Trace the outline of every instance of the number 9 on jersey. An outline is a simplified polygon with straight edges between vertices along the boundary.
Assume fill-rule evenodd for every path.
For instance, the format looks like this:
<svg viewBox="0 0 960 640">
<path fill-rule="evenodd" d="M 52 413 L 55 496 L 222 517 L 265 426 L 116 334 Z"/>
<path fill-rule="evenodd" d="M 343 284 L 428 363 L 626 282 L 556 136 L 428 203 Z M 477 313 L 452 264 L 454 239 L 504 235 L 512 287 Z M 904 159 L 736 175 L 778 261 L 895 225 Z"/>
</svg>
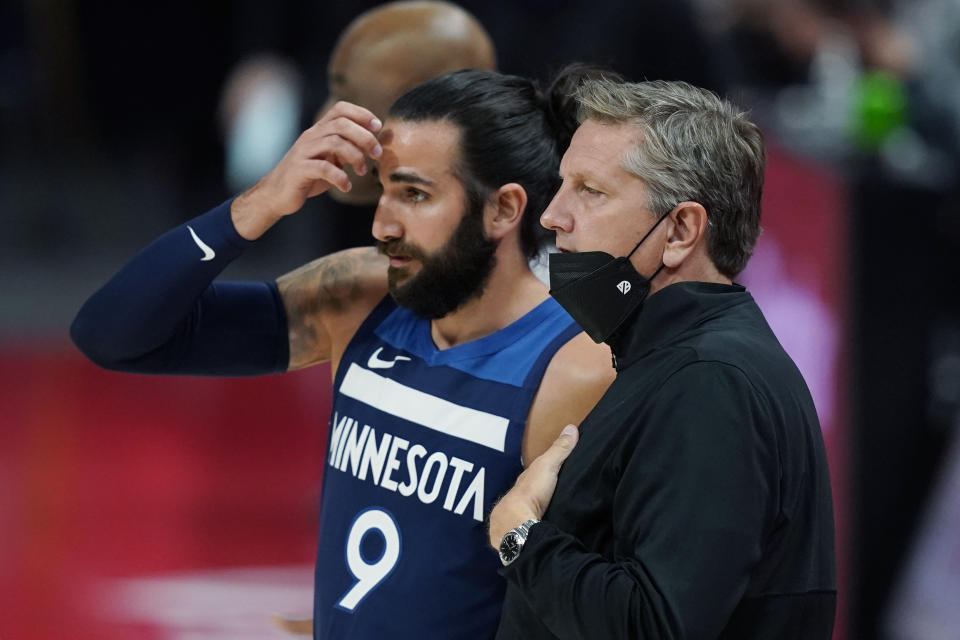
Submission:
<svg viewBox="0 0 960 640">
<path fill-rule="evenodd" d="M 352 612 L 369 593 L 392 572 L 398 561 L 401 549 L 401 541 L 399 529 L 393 517 L 383 509 L 371 508 L 360 513 L 354 521 L 348 534 L 346 545 L 346 560 L 348 568 L 356 581 L 337 603 L 337 607 Z M 383 551 L 379 558 L 372 562 L 366 561 L 361 551 L 361 545 L 366 535 L 374 532 L 378 532 L 383 539 Z"/>
</svg>

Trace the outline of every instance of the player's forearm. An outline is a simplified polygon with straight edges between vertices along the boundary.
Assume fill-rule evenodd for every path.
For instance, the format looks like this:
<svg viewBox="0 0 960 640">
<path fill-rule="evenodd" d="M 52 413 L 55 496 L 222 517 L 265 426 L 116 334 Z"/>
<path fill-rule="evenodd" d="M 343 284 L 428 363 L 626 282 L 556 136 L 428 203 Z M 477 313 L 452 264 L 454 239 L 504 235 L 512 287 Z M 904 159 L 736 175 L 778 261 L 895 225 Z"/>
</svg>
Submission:
<svg viewBox="0 0 960 640">
<path fill-rule="evenodd" d="M 238 235 L 244 240 L 253 241 L 258 239 L 284 216 L 274 212 L 270 205 L 270 201 L 262 193 L 261 182 L 234 199 L 230 207 L 231 220 Z"/>
<path fill-rule="evenodd" d="M 92 361 L 107 368 L 145 373 L 168 373 L 246 375 L 285 370 L 286 324 L 282 306 L 273 283 L 230 283 L 212 286 L 213 279 L 249 244 L 238 236 L 230 220 L 228 202 L 158 238 L 129 262 L 84 304 L 70 328 L 73 341 Z"/>
</svg>

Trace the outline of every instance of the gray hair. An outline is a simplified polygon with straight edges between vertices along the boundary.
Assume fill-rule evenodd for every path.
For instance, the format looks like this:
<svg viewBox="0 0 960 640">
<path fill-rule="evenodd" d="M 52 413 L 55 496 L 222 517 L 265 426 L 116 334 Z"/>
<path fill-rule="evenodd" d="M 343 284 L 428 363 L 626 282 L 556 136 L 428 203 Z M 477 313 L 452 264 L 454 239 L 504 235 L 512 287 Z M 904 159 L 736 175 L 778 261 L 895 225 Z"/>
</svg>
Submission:
<svg viewBox="0 0 960 640">
<path fill-rule="evenodd" d="M 649 193 L 647 207 L 657 216 L 667 213 L 680 202 L 693 201 L 702 204 L 708 213 L 707 248 L 711 259 L 721 273 L 732 278 L 742 271 L 750 257 L 760 232 L 761 200 L 764 176 L 765 153 L 762 134 L 757 126 L 732 104 L 709 91 L 684 82 L 658 81 L 627 83 L 602 78 L 587 81 L 578 88 L 575 97 L 579 105 L 578 118 L 580 123 L 591 120 L 606 124 L 627 124 L 638 128 L 637 144 L 624 155 L 622 167 L 645 182 Z"/>
</svg>

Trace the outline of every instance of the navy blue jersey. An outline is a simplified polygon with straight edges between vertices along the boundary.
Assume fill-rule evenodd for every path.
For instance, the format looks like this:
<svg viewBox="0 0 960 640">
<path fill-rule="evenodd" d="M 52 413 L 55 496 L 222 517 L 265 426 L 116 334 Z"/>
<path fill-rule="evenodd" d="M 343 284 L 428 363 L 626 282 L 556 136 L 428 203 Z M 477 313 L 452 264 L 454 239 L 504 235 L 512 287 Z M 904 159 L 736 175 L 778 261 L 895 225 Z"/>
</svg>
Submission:
<svg viewBox="0 0 960 640">
<path fill-rule="evenodd" d="M 506 328 L 480 339 L 440 351 L 432 342 L 429 322 L 418 318 L 386 297 L 366 319 L 349 344 L 337 371 L 323 492 L 315 583 L 315 637 L 324 640 L 493 638 L 498 622 L 506 582 L 496 573 L 500 562 L 488 546 L 485 519 L 494 502 L 511 487 L 521 470 L 521 441 L 531 403 L 549 362 L 558 349 L 581 330 L 551 297 Z"/>
</svg>

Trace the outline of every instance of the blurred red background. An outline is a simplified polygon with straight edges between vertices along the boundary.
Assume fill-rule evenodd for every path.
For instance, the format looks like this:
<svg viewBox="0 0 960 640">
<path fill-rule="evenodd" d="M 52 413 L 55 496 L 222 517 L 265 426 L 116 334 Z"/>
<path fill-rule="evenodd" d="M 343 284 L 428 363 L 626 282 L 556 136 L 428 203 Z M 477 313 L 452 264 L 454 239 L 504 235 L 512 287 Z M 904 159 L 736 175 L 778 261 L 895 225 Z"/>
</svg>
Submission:
<svg viewBox="0 0 960 640">
<path fill-rule="evenodd" d="M 59 637 L 86 638 L 174 638 L 158 626 L 131 627 L 110 603 L 112 579 L 234 567 L 311 566 L 314 556 L 317 510 L 330 396 L 329 368 L 259 379 L 159 378 L 106 372 L 88 363 L 69 345 L 4 345 L 0 359 L 0 404 L 3 408 L 0 432 L 0 638 L 22 640 Z"/>
</svg>

